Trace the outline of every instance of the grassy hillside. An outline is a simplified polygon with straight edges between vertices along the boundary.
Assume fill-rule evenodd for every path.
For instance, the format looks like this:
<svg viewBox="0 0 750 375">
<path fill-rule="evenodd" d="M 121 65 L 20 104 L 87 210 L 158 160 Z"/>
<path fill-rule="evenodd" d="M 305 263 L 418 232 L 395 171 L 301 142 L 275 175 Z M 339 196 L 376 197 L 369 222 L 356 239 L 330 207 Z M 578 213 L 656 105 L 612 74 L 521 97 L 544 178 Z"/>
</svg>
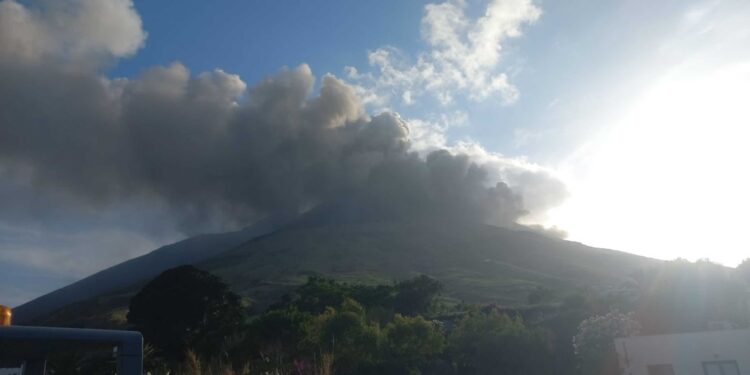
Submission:
<svg viewBox="0 0 750 375">
<path fill-rule="evenodd" d="M 530 292 L 541 286 L 559 295 L 576 288 L 592 289 L 614 287 L 627 280 L 630 274 L 639 268 L 656 264 L 656 260 L 622 252 L 588 247 L 578 243 L 551 238 L 535 233 L 475 224 L 432 220 L 426 221 L 338 224 L 288 228 L 252 240 L 196 265 L 222 277 L 237 292 L 252 301 L 252 310 L 259 312 L 314 274 L 322 275 L 345 281 L 376 284 L 406 279 L 418 274 L 429 274 L 445 284 L 445 298 L 450 301 L 493 303 L 512 307 L 524 305 Z M 92 326 L 110 326 L 123 324 L 128 299 L 140 289 L 142 281 L 128 287 L 69 305 L 34 322 L 38 324 Z"/>
<path fill-rule="evenodd" d="M 513 306 L 524 304 L 529 292 L 540 286 L 555 290 L 562 290 L 579 287 L 604 287 L 619 285 L 636 269 L 656 262 L 655 260 L 612 250 L 598 249 L 529 232 L 512 230 L 491 226 L 433 220 L 423 221 L 333 225 L 283 230 L 254 240 L 200 264 L 204 268 L 221 276 L 238 292 L 253 299 L 261 308 L 274 301 L 284 292 L 301 283 L 311 274 L 320 274 L 343 280 L 370 283 L 379 283 L 403 279 L 422 273 L 431 275 L 445 284 L 447 297 L 470 302 L 490 302 Z"/>
<path fill-rule="evenodd" d="M 48 318 L 49 314 L 68 305 L 80 302 L 88 303 L 100 296 L 115 293 L 123 289 L 128 289 L 136 283 L 144 283 L 167 269 L 181 265 L 198 263 L 243 243 L 257 236 L 271 232 L 278 226 L 272 220 L 263 220 L 241 231 L 200 235 L 162 247 L 142 256 L 134 258 L 98 272 L 90 276 L 19 306 L 14 309 L 14 321 L 24 324 Z"/>
</svg>

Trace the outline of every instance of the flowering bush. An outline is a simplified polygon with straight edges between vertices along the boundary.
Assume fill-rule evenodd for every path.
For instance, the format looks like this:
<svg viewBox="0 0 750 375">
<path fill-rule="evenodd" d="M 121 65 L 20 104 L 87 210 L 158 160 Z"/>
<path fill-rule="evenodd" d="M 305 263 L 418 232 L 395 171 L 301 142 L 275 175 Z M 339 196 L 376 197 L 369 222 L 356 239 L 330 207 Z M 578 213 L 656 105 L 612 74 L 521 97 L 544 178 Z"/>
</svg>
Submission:
<svg viewBox="0 0 750 375">
<path fill-rule="evenodd" d="M 639 323 L 632 318 L 631 314 L 624 314 L 617 311 L 613 311 L 605 315 L 595 316 L 586 319 L 579 325 L 578 332 L 573 339 L 573 343 L 574 351 L 579 361 L 582 370 L 590 369 L 595 372 L 601 372 L 602 362 L 609 356 L 613 355 L 614 351 L 614 339 L 620 337 L 626 337 L 638 334 L 641 328 Z"/>
</svg>

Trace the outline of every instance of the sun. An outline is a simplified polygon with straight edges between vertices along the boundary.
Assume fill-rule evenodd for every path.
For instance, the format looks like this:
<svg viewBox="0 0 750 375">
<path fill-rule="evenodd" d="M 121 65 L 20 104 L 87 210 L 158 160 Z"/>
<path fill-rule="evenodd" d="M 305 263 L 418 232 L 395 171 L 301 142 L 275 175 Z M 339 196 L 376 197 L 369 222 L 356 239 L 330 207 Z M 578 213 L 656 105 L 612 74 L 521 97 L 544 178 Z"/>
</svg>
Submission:
<svg viewBox="0 0 750 375">
<path fill-rule="evenodd" d="M 636 100 L 629 110 L 603 135 L 588 141 L 591 146 L 561 168 L 571 187 L 572 197 L 566 204 L 550 214 L 550 222 L 566 229 L 572 238 L 592 245 L 620 249 L 664 259 L 683 258 L 691 259 L 706 258 L 733 266 L 750 255 L 750 236 L 746 235 L 750 205 L 750 62 L 701 71 L 685 68 L 678 68 L 667 74 Z"/>
</svg>

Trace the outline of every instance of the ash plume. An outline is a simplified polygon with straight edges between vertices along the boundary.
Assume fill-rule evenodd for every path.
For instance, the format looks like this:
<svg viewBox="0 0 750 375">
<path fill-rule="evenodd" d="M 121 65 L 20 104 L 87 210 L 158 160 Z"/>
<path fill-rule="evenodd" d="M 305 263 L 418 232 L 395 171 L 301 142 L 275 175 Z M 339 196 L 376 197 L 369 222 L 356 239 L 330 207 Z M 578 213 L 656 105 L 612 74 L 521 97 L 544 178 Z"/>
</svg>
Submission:
<svg viewBox="0 0 750 375">
<path fill-rule="evenodd" d="M 527 214 L 548 209 L 547 203 L 524 202 L 523 190 L 538 193 L 549 187 L 557 197 L 562 184 L 544 172 L 522 171 L 532 189 L 489 177 L 499 175 L 465 154 L 440 150 L 422 156 L 410 150 L 409 125 L 395 113 L 368 114 L 356 90 L 332 75 L 323 76 L 316 91 L 315 78 L 308 65 L 286 68 L 248 88 L 239 76 L 216 70 L 193 75 L 180 63 L 150 68 L 134 79 L 111 79 L 100 72 L 114 60 L 135 53 L 147 37 L 130 1 L 43 2 L 32 8 L 9 0 L 0 2 L 0 176 L 13 176 L 12 184 L 26 186 L 40 196 L 50 197 L 71 207 L 103 207 L 133 201 L 163 205 L 187 233 L 213 228 L 245 225 L 264 216 L 281 213 L 294 215 L 342 197 L 350 197 L 374 216 L 393 218 L 440 215 L 507 225 Z M 56 19 L 69 16 L 65 30 L 55 29 Z"/>
</svg>

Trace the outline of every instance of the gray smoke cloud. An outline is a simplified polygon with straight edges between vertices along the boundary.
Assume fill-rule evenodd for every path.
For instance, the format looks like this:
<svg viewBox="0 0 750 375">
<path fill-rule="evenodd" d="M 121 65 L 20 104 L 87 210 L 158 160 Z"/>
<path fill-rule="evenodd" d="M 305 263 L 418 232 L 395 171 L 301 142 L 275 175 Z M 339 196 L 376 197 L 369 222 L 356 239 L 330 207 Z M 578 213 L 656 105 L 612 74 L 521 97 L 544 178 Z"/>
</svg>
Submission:
<svg viewBox="0 0 750 375">
<path fill-rule="evenodd" d="M 544 200 L 524 202 L 523 190 L 541 197 L 548 186 L 557 197 L 562 184 L 542 172 L 525 171 L 520 181 L 534 186 L 515 186 L 489 177 L 497 175 L 465 154 L 440 150 L 422 156 L 410 150 L 409 125 L 395 113 L 368 114 L 356 90 L 332 75 L 323 76 L 315 93 L 315 77 L 307 65 L 284 69 L 249 88 L 238 76 L 219 70 L 193 75 L 181 63 L 151 68 L 134 79 L 109 79 L 100 70 L 115 59 L 135 53 L 147 37 L 130 1 L 78 1 L 42 2 L 31 8 L 9 0 L 0 2 L 0 174 L 36 193 L 66 206 L 96 209 L 131 202 L 150 202 L 169 211 L 186 233 L 245 225 L 268 214 L 295 214 L 345 197 L 358 203 L 362 211 L 379 218 L 443 215 L 507 225 L 534 211 L 544 211 L 550 207 Z M 5 213 L 0 220 L 13 220 L 13 213 Z M 1 199 L 13 199 L 10 193 Z"/>
</svg>

